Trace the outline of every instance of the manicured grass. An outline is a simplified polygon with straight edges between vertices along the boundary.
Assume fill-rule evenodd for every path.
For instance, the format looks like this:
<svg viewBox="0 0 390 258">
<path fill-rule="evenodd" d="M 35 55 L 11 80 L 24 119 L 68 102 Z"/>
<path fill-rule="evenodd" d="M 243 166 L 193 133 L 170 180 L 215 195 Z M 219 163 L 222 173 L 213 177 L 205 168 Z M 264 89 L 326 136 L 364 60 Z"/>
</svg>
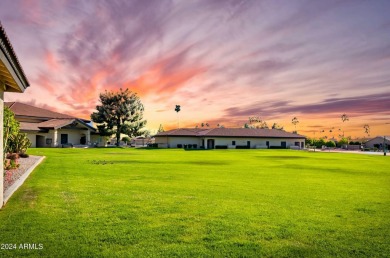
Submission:
<svg viewBox="0 0 390 258">
<path fill-rule="evenodd" d="M 303 152 L 288 150 L 221 150 L 201 151 L 113 149 L 31 149 L 28 153 L 47 156 L 46 160 L 40 165 L 0 212 L 0 243 L 7 244 L 35 243 L 44 245 L 42 250 L 0 250 L 0 256 L 10 257 L 33 256 L 68 257 L 153 257 L 157 256 L 174 257 L 257 257 L 262 256 L 285 257 L 385 257 L 390 255 L 390 157 L 349 154 Z"/>
</svg>

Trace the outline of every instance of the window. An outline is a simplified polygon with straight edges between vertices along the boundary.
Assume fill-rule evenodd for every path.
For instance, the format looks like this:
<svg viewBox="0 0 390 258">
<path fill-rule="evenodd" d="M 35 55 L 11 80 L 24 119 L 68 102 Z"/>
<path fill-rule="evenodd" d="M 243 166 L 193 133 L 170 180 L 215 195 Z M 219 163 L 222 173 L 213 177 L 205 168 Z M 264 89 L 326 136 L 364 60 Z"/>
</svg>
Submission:
<svg viewBox="0 0 390 258">
<path fill-rule="evenodd" d="M 235 146 L 236 145 L 236 141 L 232 141 L 232 145 Z"/>
</svg>

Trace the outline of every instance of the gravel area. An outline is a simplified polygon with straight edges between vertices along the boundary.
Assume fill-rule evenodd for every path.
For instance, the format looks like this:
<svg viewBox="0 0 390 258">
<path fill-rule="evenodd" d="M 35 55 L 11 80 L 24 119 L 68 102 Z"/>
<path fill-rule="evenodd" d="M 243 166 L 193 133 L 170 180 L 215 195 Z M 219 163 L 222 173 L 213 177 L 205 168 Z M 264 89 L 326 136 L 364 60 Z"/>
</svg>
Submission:
<svg viewBox="0 0 390 258">
<path fill-rule="evenodd" d="M 6 170 L 4 174 L 4 192 L 18 179 L 32 166 L 42 157 L 40 156 L 33 156 L 31 155 L 27 158 L 19 158 L 17 162 L 21 165 L 16 169 L 10 170 Z"/>
</svg>

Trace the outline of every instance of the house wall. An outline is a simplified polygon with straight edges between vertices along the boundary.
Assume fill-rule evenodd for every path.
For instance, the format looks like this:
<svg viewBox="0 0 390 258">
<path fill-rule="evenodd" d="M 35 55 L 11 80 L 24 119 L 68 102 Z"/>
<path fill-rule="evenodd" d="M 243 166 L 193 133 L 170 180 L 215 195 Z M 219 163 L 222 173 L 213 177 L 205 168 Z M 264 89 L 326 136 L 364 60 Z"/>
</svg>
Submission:
<svg viewBox="0 0 390 258">
<path fill-rule="evenodd" d="M 177 148 L 177 145 L 180 144 L 184 145 L 185 144 L 197 144 L 198 146 L 199 147 L 201 143 L 201 139 L 198 137 L 155 137 L 155 143 L 159 144 L 158 145 L 158 147 L 165 148 Z"/>
<path fill-rule="evenodd" d="M 202 138 L 198 137 L 155 137 L 155 142 L 158 143 L 158 146 L 164 148 L 177 148 L 177 144 L 197 144 L 199 148 L 202 144 L 202 139 L 204 139 L 206 145 L 208 139 L 214 139 L 216 145 L 225 145 L 230 148 L 234 148 L 238 145 L 247 145 L 247 141 L 250 141 L 250 148 L 267 148 L 266 142 L 269 141 L 269 146 L 281 146 L 282 141 L 286 142 L 286 147 L 295 146 L 295 142 L 299 142 L 300 146 L 304 145 L 305 139 L 277 138 L 252 138 L 218 137 L 206 137 Z M 235 147 L 232 143 L 232 141 L 235 141 Z"/>
<path fill-rule="evenodd" d="M 87 135 L 87 130 L 82 130 L 58 129 L 57 132 L 57 136 L 55 136 L 55 130 L 51 130 L 47 133 L 34 132 L 30 132 L 26 131 L 27 135 L 27 136 L 30 140 L 32 144 L 31 147 L 35 148 L 36 147 L 37 147 L 36 137 L 37 135 L 45 137 L 44 138 L 44 146 L 42 147 L 62 147 L 61 142 L 61 134 L 68 134 L 68 143 L 70 143 L 74 145 L 79 145 L 81 137 Z M 51 143 L 49 144 L 48 145 L 46 141 L 47 139 L 51 139 Z"/>
<path fill-rule="evenodd" d="M 384 139 L 381 137 L 376 137 L 369 141 L 364 144 L 366 146 L 364 147 L 370 148 L 374 148 L 374 145 L 378 144 L 382 144 L 383 146 Z M 386 136 L 386 143 L 388 145 L 390 145 L 390 140 L 389 138 L 388 140 Z"/>
<path fill-rule="evenodd" d="M 250 148 L 267 148 L 266 142 L 269 141 L 269 146 L 281 146 L 281 141 L 286 142 L 286 147 L 288 148 L 291 146 L 295 146 L 295 142 L 299 142 L 299 144 L 304 143 L 304 139 L 279 138 L 242 138 L 228 137 L 224 138 L 216 137 L 208 137 L 204 139 L 214 139 L 215 141 L 215 145 L 226 145 L 230 148 L 235 148 L 232 143 L 232 141 L 235 141 L 235 146 L 239 145 L 244 146 L 242 145 L 247 146 L 247 141 L 250 141 Z"/>
</svg>

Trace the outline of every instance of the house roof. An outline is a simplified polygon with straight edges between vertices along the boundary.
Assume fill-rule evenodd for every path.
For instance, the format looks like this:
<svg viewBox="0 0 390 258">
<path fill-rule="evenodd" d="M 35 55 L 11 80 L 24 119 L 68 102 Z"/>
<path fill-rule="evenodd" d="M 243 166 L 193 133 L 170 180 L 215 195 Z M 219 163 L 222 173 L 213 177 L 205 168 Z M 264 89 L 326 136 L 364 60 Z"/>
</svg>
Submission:
<svg viewBox="0 0 390 258">
<path fill-rule="evenodd" d="M 20 122 L 20 129 L 24 131 L 39 131 L 42 130 L 38 127 L 39 123 L 22 122 Z"/>
<path fill-rule="evenodd" d="M 5 87 L 5 91 L 12 91 L 23 92 L 26 88 L 30 86 L 26 76 L 13 48 L 7 35 L 1 23 L 0 24 L 0 52 L 2 58 L 0 60 L 0 75 L 4 80 L 5 86 L 9 86 L 9 88 Z"/>
<path fill-rule="evenodd" d="M 91 126 L 87 124 L 83 121 L 79 119 L 53 119 L 39 123 L 24 122 L 20 122 L 20 129 L 24 131 L 38 131 L 50 129 L 58 129 L 75 123 L 79 123 L 88 128 L 94 130 L 92 131 L 96 131 L 96 129 Z"/>
<path fill-rule="evenodd" d="M 305 136 L 297 134 L 287 132 L 282 130 L 272 129 L 263 129 L 241 128 L 210 128 L 206 129 L 194 128 L 181 128 L 179 129 L 175 129 L 168 131 L 159 133 L 154 137 L 173 136 L 171 137 L 180 136 L 184 136 L 207 137 L 230 137 L 263 138 L 306 138 Z"/>
<path fill-rule="evenodd" d="M 364 142 L 367 143 L 374 140 L 379 139 L 377 138 L 384 140 L 384 137 L 386 138 L 386 142 L 390 141 L 390 136 L 378 136 L 377 136 L 373 138 L 368 140 L 369 141 Z"/>
<path fill-rule="evenodd" d="M 54 118 L 58 119 L 62 119 L 66 118 L 68 119 L 72 118 L 74 119 L 75 117 L 51 111 L 46 109 L 40 108 L 30 105 L 18 102 L 5 102 L 4 105 L 10 108 L 13 113 L 17 116 L 33 117 L 45 119 L 54 119 Z"/>
</svg>

